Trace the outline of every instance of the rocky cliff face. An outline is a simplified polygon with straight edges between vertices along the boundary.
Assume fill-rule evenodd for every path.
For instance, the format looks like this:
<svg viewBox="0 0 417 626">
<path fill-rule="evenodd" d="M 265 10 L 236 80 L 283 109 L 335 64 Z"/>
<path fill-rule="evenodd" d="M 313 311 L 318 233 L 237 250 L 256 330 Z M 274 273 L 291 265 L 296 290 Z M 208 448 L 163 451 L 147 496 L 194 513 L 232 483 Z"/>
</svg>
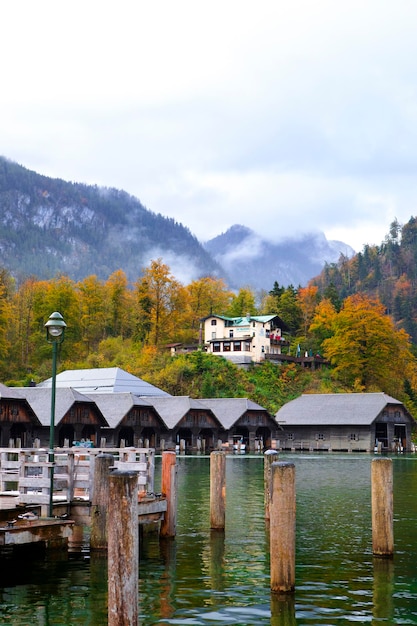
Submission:
<svg viewBox="0 0 417 626">
<path fill-rule="evenodd" d="M 210 274 L 220 276 L 224 272 L 209 253 L 187 228 L 173 220 L 147 210 L 137 199 L 122 191 L 66 182 L 39 175 L 5 159 L 0 159 L 0 264 L 17 277 L 35 275 L 39 278 L 49 278 L 58 273 L 64 273 L 77 280 L 94 273 L 100 278 L 107 278 L 114 270 L 123 269 L 130 280 L 135 280 L 150 260 L 162 257 L 177 278 L 186 282 L 200 276 Z"/>
<path fill-rule="evenodd" d="M 224 278 L 231 288 L 250 286 L 257 290 L 271 290 L 275 281 L 282 285 L 305 285 L 307 281 L 321 272 L 325 263 L 337 261 L 342 251 L 348 257 L 354 250 L 339 242 L 327 241 L 323 234 L 307 234 L 300 239 L 275 242 L 267 241 L 246 227 L 237 225 L 203 245 L 185 226 L 146 209 L 139 200 L 120 190 L 67 182 L 42 176 L 0 156 L 0 267 L 8 270 L 20 280 L 30 275 L 46 280 L 61 272 L 74 280 L 81 280 L 92 273 L 105 280 L 116 270 L 122 269 L 131 281 L 136 280 L 152 259 L 162 258 L 176 278 L 185 283 L 202 276 L 211 275 Z"/>
</svg>

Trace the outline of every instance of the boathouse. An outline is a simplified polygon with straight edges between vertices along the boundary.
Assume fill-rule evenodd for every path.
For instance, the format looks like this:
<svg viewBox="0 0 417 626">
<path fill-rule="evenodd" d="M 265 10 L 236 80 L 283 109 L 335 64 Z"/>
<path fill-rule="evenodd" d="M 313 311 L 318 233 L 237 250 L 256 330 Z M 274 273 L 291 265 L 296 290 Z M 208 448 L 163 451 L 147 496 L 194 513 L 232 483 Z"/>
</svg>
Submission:
<svg viewBox="0 0 417 626">
<path fill-rule="evenodd" d="M 186 449 L 197 449 L 210 450 L 216 447 L 219 439 L 224 438 L 224 427 L 204 401 L 192 399 L 188 396 L 172 396 L 170 397 L 161 397 L 149 398 L 149 401 L 168 427 L 166 435 L 165 447 L 169 448 L 184 443 Z"/>
<path fill-rule="evenodd" d="M 194 399 L 187 396 L 173 396 L 133 375 L 118 368 L 97 368 L 82 370 L 68 370 L 56 375 L 55 427 L 55 446 L 64 447 L 81 444 L 90 444 L 95 447 L 136 447 L 149 446 L 156 449 L 173 449 L 181 443 L 186 450 L 210 451 L 223 444 L 226 448 L 237 436 L 252 451 L 269 446 L 277 437 L 278 428 L 272 416 L 266 409 L 246 398 Z M 11 443 L 15 446 L 30 447 L 36 444 L 45 447 L 49 442 L 50 413 L 51 409 L 51 379 L 36 386 L 17 388 L 0 387 L 0 445 L 4 447 Z"/>
<path fill-rule="evenodd" d="M 99 445 L 102 435 L 102 429 L 106 429 L 108 424 L 98 406 L 92 399 L 71 387 L 57 389 L 55 401 L 55 445 L 62 447 L 71 445 L 76 441 L 90 441 L 95 445 Z M 40 441 L 42 446 L 47 444 L 51 415 L 51 390 L 45 387 L 21 387 L 16 391 L 25 399 L 39 420 L 41 427 L 25 433 L 24 439 L 25 443 L 23 447 L 34 445 L 36 438 Z"/>
<path fill-rule="evenodd" d="M 285 450 L 352 451 L 407 451 L 411 451 L 411 431 L 415 422 L 403 403 L 384 393 L 337 393 L 333 394 L 306 394 L 284 405 L 276 414 L 276 419 L 281 429 L 279 446 Z"/>
<path fill-rule="evenodd" d="M 279 427 L 274 419 L 268 411 L 258 404 L 246 398 L 213 398 L 207 399 L 205 398 L 200 400 L 204 405 L 210 409 L 222 425 L 224 429 L 226 436 L 225 442 L 231 445 L 234 439 L 239 439 L 248 446 L 250 450 L 270 448 L 273 440 L 279 439 Z"/>
<path fill-rule="evenodd" d="M 31 445 L 33 440 L 42 429 L 42 425 L 38 417 L 33 409 L 26 399 L 17 389 L 8 387 L 0 383 L 0 447 L 8 445 L 9 441 L 19 441 L 21 446 L 26 446 Z"/>
<path fill-rule="evenodd" d="M 106 393 L 91 393 L 87 396 L 93 400 L 105 417 L 109 428 L 102 430 L 102 435 L 106 441 L 106 445 L 118 448 L 123 447 L 143 447 L 146 440 L 150 448 L 160 448 L 160 440 L 167 432 L 167 426 L 148 399 L 137 396 L 130 392 L 117 392 L 112 394 Z"/>
</svg>

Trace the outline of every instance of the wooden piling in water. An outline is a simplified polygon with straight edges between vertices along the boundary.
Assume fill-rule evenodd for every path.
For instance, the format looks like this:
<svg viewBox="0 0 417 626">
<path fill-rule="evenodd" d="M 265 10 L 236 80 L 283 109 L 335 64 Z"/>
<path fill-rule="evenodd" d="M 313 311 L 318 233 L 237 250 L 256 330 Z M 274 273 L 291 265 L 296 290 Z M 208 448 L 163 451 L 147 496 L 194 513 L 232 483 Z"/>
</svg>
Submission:
<svg viewBox="0 0 417 626">
<path fill-rule="evenodd" d="M 110 485 L 109 494 L 108 527 L 108 626 L 137 626 L 138 620 L 138 570 L 139 564 L 138 519 L 138 484 L 136 472 L 116 470 L 110 474 L 109 481 Z"/>
<path fill-rule="evenodd" d="M 295 537 L 296 515 L 295 476 L 295 467 L 293 463 L 283 462 L 274 462 L 271 466 L 271 492 L 270 515 L 270 549 L 271 591 L 275 592 L 284 593 L 293 591 L 295 587 Z"/>
<path fill-rule="evenodd" d="M 270 520 L 270 512 L 271 490 L 271 469 L 272 463 L 277 461 L 278 457 L 278 451 L 269 449 L 265 452 L 264 457 L 264 496 L 265 516 L 265 520 L 268 524 Z"/>
<path fill-rule="evenodd" d="M 175 537 L 176 533 L 177 503 L 177 472 L 176 453 L 172 451 L 165 451 L 162 455 L 162 465 L 161 488 L 162 493 L 166 496 L 167 505 L 167 509 L 165 513 L 164 518 L 161 522 L 160 533 L 160 537 Z"/>
<path fill-rule="evenodd" d="M 385 458 L 373 459 L 371 466 L 372 534 L 373 555 L 390 558 L 394 556 L 393 511 L 393 471 L 391 459 Z"/>
<path fill-rule="evenodd" d="M 91 521 L 90 548 L 94 550 L 107 550 L 108 539 L 107 530 L 107 521 L 109 501 L 109 482 L 110 468 L 114 463 L 114 459 L 113 455 L 103 453 L 96 456 L 94 468 L 93 489 L 91 513 Z"/>
<path fill-rule="evenodd" d="M 226 490 L 226 460 L 225 453 L 221 451 L 213 451 L 210 455 L 210 528 L 217 530 L 225 530 L 225 512 Z"/>
</svg>

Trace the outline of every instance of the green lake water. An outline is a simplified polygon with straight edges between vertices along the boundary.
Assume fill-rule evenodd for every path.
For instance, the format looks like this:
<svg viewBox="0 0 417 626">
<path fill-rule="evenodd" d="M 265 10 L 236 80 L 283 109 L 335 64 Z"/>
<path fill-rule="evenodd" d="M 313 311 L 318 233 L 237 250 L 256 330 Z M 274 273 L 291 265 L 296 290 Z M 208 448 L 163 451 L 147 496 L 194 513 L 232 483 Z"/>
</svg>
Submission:
<svg viewBox="0 0 417 626">
<path fill-rule="evenodd" d="M 178 458 L 179 503 L 176 539 L 161 542 L 156 535 L 146 535 L 140 546 L 139 581 L 139 622 L 141 626 L 156 624 L 287 626 L 297 624 L 334 625 L 354 623 L 387 624 L 417 624 L 417 456 L 393 457 L 394 473 L 394 517 L 395 555 L 393 561 L 372 557 L 370 467 L 373 457 L 369 455 L 298 455 L 282 454 L 279 459 L 292 461 L 296 467 L 297 514 L 296 590 L 284 598 L 271 597 L 269 585 L 269 544 L 264 519 L 263 496 L 263 456 L 229 456 L 226 465 L 226 533 L 212 532 L 209 528 L 209 457 L 186 456 Z M 19 561 L 2 560 L 0 574 L 0 624 L 44 626 L 103 625 L 107 624 L 107 559 L 102 556 L 84 552 L 80 554 L 58 555 Z M 161 464 L 157 463 L 157 486 Z"/>
</svg>

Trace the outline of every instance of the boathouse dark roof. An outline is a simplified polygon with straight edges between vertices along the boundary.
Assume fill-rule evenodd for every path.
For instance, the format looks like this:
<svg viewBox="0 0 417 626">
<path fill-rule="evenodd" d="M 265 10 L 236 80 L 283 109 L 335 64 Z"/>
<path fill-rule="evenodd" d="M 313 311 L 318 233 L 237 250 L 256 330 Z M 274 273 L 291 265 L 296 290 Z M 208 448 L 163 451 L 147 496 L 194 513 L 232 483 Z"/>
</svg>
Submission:
<svg viewBox="0 0 417 626">
<path fill-rule="evenodd" d="M 212 413 L 203 400 L 196 400 L 187 396 L 173 396 L 165 398 L 159 397 L 151 398 L 147 398 L 165 423 L 169 430 L 176 427 L 183 418 L 191 410 L 197 410 Z"/>
<path fill-rule="evenodd" d="M 57 426 L 74 404 L 79 404 L 90 405 L 94 410 L 98 416 L 102 425 L 107 426 L 106 420 L 94 401 L 87 396 L 78 392 L 77 390 L 70 388 L 57 388 L 55 400 L 55 423 Z M 17 390 L 26 400 L 43 426 L 49 426 L 51 417 L 51 390 L 46 387 L 24 387 Z"/>
<path fill-rule="evenodd" d="M 149 383 L 117 367 L 111 368 L 99 368 L 75 370 L 67 370 L 61 373 L 56 376 L 56 388 L 69 387 L 86 394 L 93 393 L 109 394 L 124 392 L 129 392 L 139 396 L 165 396 L 172 397 L 168 393 Z M 50 378 L 38 385 L 38 387 L 51 387 L 52 379 Z"/>
<path fill-rule="evenodd" d="M 278 423 L 283 426 L 328 425 L 340 426 L 345 425 L 370 425 L 377 418 L 387 405 L 394 405 L 400 407 L 408 418 L 413 421 L 412 417 L 400 401 L 384 393 L 345 393 L 323 394 L 304 394 L 298 398 L 289 402 L 279 409 L 275 416 Z"/>
<path fill-rule="evenodd" d="M 0 384 L 0 398 L 9 399 L 14 399 L 23 400 L 24 396 L 21 394 L 19 392 L 16 388 L 11 387 L 7 387 L 7 386 L 1 383 Z"/>
<path fill-rule="evenodd" d="M 200 399 L 200 402 L 210 409 L 217 418 L 225 430 L 229 429 L 248 411 L 254 411 L 266 413 L 270 415 L 266 409 L 258 404 L 246 398 L 215 398 L 205 399 Z"/>
<path fill-rule="evenodd" d="M 95 402 L 103 414 L 110 428 L 116 428 L 131 409 L 135 407 L 139 407 L 153 409 L 153 405 L 147 398 L 146 400 L 131 393 L 123 393 L 105 394 L 95 393 L 93 394 L 88 394 L 88 397 Z M 160 417 L 162 425 L 166 428 L 166 425 Z"/>
</svg>

